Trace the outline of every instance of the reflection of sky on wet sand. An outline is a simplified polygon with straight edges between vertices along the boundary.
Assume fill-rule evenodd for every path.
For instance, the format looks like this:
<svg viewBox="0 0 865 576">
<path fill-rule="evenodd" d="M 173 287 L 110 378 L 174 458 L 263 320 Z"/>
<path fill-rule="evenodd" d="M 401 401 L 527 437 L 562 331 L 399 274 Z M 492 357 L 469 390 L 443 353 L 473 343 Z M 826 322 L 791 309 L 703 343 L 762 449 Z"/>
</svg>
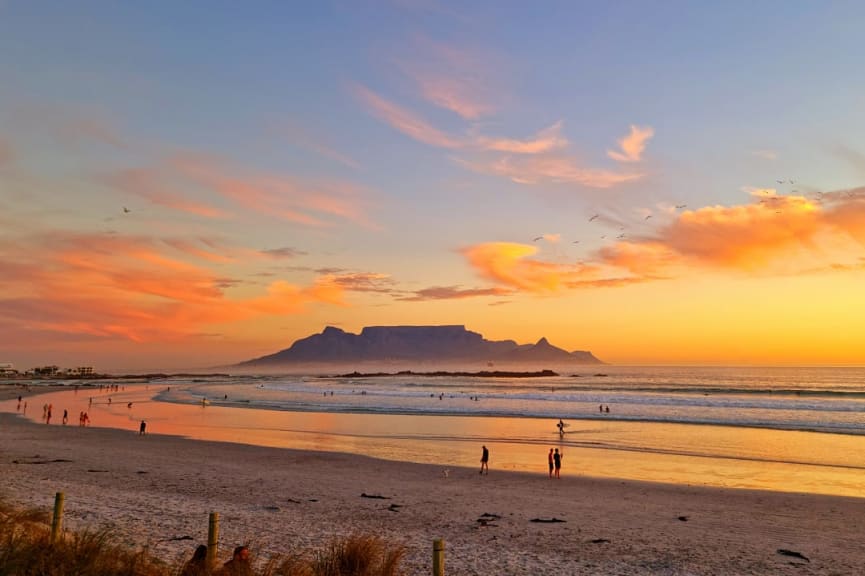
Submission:
<svg viewBox="0 0 865 576">
<path fill-rule="evenodd" d="M 399 415 L 280 411 L 155 401 L 154 396 L 165 389 L 164 385 L 131 384 L 118 393 L 88 389 L 56 392 L 28 398 L 27 418 L 39 423 L 43 404 L 53 404 L 52 425 L 60 425 L 63 409 L 69 410 L 69 426 L 77 426 L 80 410 L 89 412 L 91 426 L 124 429 L 136 434 L 141 420 L 146 420 L 150 434 L 171 434 L 197 439 L 245 443 L 266 446 L 361 454 L 386 459 L 468 467 L 478 466 L 482 443 L 491 449 L 491 470 L 503 469 L 546 474 L 548 448 L 559 447 L 565 454 L 562 473 L 672 483 L 860 496 L 865 492 L 865 437 L 775 430 L 611 421 L 572 421 L 563 439 L 559 438 L 553 421 L 529 418 Z M 0 402 L 0 411 L 15 413 L 17 401 Z"/>
</svg>

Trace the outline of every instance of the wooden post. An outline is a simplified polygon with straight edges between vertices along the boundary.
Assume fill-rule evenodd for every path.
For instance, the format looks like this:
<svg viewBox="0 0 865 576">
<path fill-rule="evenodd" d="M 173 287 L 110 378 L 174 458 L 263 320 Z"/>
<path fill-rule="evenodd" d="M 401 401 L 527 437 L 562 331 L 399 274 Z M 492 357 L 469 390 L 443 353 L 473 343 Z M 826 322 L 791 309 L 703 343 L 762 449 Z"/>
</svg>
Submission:
<svg viewBox="0 0 865 576">
<path fill-rule="evenodd" d="M 207 549 L 206 563 L 209 569 L 213 569 L 218 559 L 219 518 L 219 512 L 211 512 L 209 516 L 209 523 Z"/>
<path fill-rule="evenodd" d="M 443 539 L 435 539 L 433 542 L 433 576 L 444 576 L 444 551 L 445 545 Z"/>
<path fill-rule="evenodd" d="M 57 492 L 55 496 L 54 513 L 50 536 L 50 543 L 55 543 L 59 537 L 62 529 L 62 521 L 65 496 L 63 492 Z"/>
</svg>

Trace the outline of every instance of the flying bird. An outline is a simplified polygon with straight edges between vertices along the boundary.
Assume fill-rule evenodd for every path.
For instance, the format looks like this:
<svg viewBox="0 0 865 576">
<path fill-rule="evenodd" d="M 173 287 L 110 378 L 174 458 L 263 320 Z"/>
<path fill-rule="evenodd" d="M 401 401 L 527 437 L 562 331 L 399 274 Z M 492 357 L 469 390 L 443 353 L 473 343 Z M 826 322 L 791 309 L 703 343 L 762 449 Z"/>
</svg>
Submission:
<svg viewBox="0 0 865 576">
<path fill-rule="evenodd" d="M 543 236 L 538 236 L 533 239 L 533 242 L 536 242 L 543 239 Z"/>
<path fill-rule="evenodd" d="M 599 216 L 599 214 L 596 214 L 591 217 L 590 216 L 589 222 L 591 222 L 598 218 Z"/>
<path fill-rule="evenodd" d="M 785 180 L 781 179 L 782 180 L 777 180 L 775 181 L 779 184 L 781 184 L 785 183 Z"/>
<path fill-rule="evenodd" d="M 647 220 L 651 218 L 653 216 L 651 214 L 647 215 L 644 219 L 645 220 Z"/>
<path fill-rule="evenodd" d="M 125 206 L 122 208 L 124 213 L 129 213 L 132 211 Z"/>
<path fill-rule="evenodd" d="M 576 240 L 572 242 L 572 244 L 576 244 L 580 243 L 580 240 Z"/>
<path fill-rule="evenodd" d="M 687 207 L 687 204 L 681 204 L 674 207 L 677 209 L 683 209 Z"/>
</svg>

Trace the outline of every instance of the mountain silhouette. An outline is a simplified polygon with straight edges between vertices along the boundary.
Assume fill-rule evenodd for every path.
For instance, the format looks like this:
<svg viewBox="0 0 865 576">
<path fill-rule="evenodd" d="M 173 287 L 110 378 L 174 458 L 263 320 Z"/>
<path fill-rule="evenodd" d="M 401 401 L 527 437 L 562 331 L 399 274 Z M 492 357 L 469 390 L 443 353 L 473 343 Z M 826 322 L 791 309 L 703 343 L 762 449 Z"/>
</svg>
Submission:
<svg viewBox="0 0 865 576">
<path fill-rule="evenodd" d="M 534 344 L 518 344 L 512 340 L 491 341 L 483 338 L 481 334 L 467 330 L 461 325 L 437 326 L 376 326 L 363 328 L 359 335 L 329 325 L 320 333 L 297 340 L 288 348 L 275 353 L 239 363 L 238 367 L 274 367 L 282 365 L 324 363 L 339 364 L 361 362 L 472 362 L 516 364 L 552 363 L 559 364 L 604 364 L 589 351 L 568 351 L 551 345 L 544 337 Z"/>
</svg>

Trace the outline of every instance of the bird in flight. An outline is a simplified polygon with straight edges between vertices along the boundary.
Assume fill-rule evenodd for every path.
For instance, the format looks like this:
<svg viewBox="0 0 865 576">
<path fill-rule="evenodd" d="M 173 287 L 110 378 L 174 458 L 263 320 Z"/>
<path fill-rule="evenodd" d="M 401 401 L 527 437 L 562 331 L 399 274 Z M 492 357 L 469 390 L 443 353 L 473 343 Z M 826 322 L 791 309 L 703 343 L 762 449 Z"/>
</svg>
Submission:
<svg viewBox="0 0 865 576">
<path fill-rule="evenodd" d="M 653 216 L 651 214 L 647 215 L 644 219 L 645 220 L 647 220 L 651 218 Z"/>
<path fill-rule="evenodd" d="M 576 240 L 572 242 L 572 244 L 576 244 L 580 243 L 580 240 Z"/>
<path fill-rule="evenodd" d="M 124 213 L 129 213 L 132 211 L 125 206 L 122 208 Z"/>
<path fill-rule="evenodd" d="M 781 184 L 785 183 L 785 180 L 781 179 L 782 180 L 777 180 L 775 181 L 779 184 Z"/>
<path fill-rule="evenodd" d="M 687 204 L 681 204 L 674 207 L 677 209 L 683 209 L 687 207 Z"/>
<path fill-rule="evenodd" d="M 536 242 L 543 239 L 543 236 L 538 236 L 533 239 L 533 242 Z"/>
<path fill-rule="evenodd" d="M 591 222 L 598 218 L 599 216 L 599 214 L 594 214 L 591 218 L 590 216 L 589 222 Z"/>
</svg>

